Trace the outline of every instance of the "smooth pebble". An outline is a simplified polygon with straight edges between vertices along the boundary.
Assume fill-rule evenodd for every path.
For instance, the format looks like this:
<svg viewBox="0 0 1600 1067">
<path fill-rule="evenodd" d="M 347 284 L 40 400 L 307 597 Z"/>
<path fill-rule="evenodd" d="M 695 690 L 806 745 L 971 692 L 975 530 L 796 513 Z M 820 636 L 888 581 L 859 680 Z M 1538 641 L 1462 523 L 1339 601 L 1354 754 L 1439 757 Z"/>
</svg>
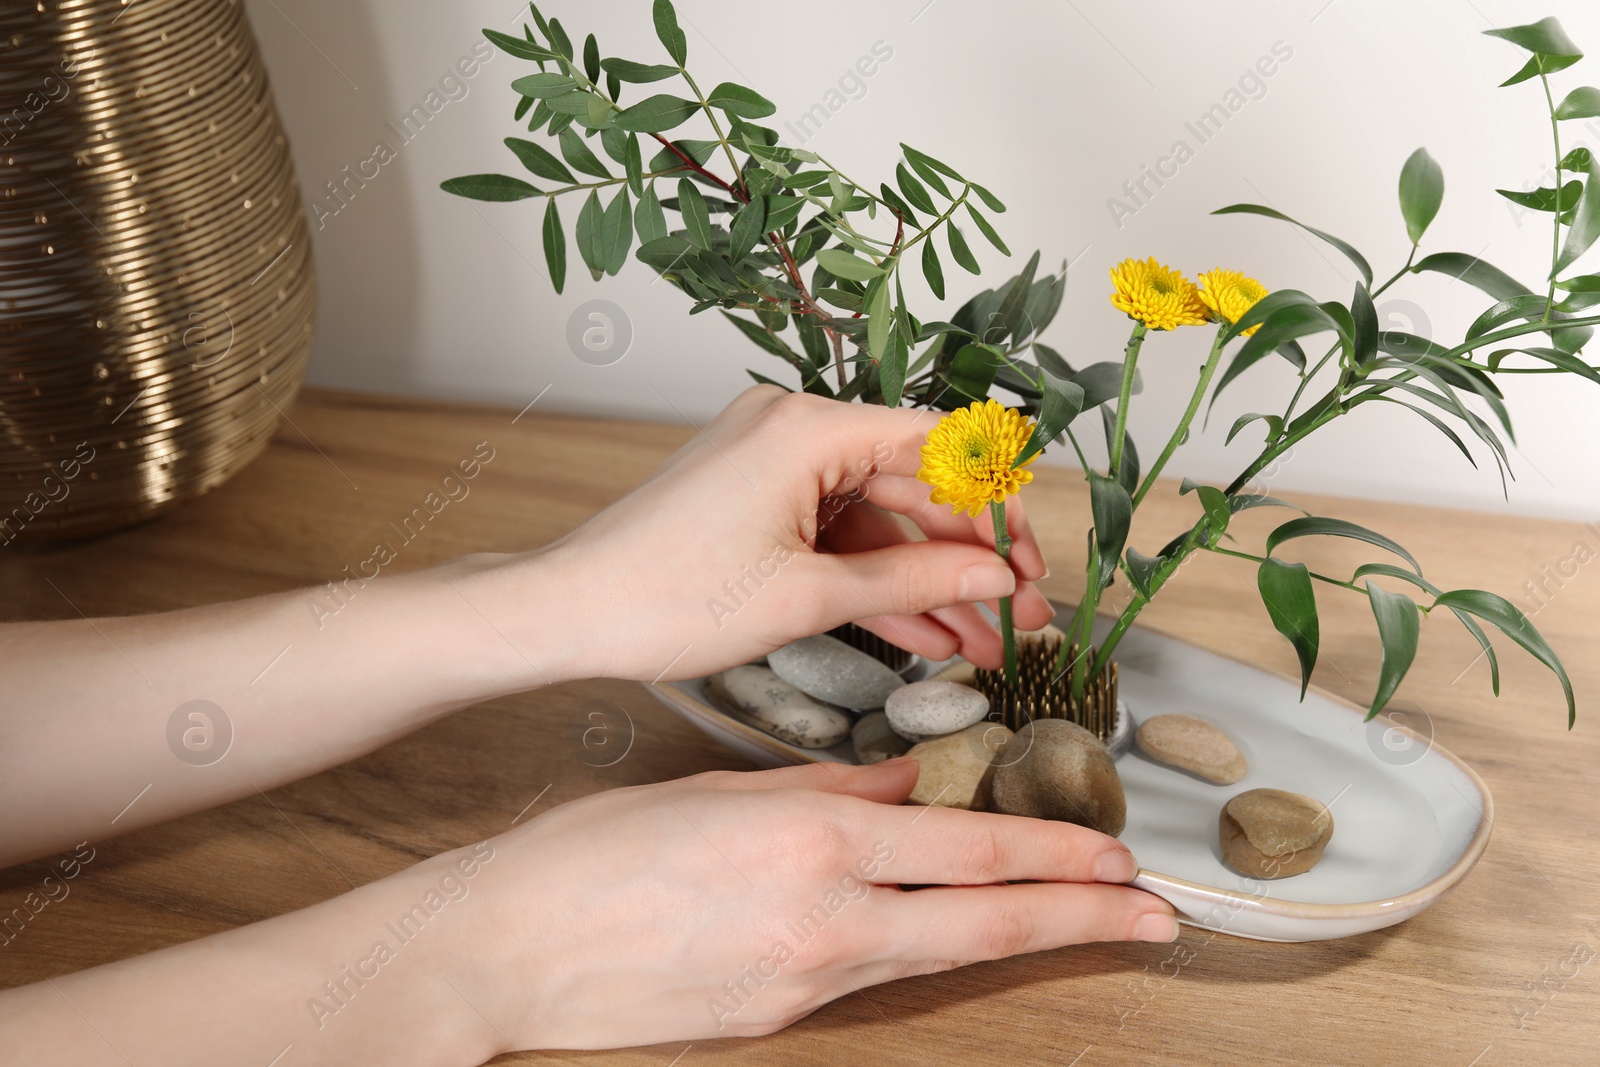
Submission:
<svg viewBox="0 0 1600 1067">
<path fill-rule="evenodd" d="M 768 654 L 768 666 L 782 679 L 815 699 L 841 707 L 866 710 L 882 707 L 890 693 L 906 684 L 902 677 L 879 660 L 829 636 L 819 635 L 801 639 Z"/>
<path fill-rule="evenodd" d="M 1141 751 L 1160 762 L 1192 773 L 1217 784 L 1235 784 L 1248 772 L 1248 763 L 1234 742 L 1220 729 L 1203 719 L 1183 714 L 1161 714 L 1141 722 L 1136 734 L 1136 742 Z"/>
<path fill-rule="evenodd" d="M 1001 758 L 1013 735 L 1005 726 L 996 723 L 980 722 L 960 732 L 922 742 L 912 747 L 908 754 L 920 762 L 920 775 L 908 801 L 914 804 L 981 810 L 988 806 L 997 757 Z"/>
<path fill-rule="evenodd" d="M 1238 873 L 1263 879 L 1283 878 L 1307 872 L 1320 861 L 1333 831 L 1333 818 L 1325 805 L 1310 797 L 1278 789 L 1263 788 L 1246 791 L 1231 799 L 1223 806 L 1219 816 L 1219 838 L 1224 861 Z"/>
<path fill-rule="evenodd" d="M 1064 719 L 1046 718 L 1033 720 L 1016 733 L 1005 758 L 998 761 L 993 784 L 992 810 L 1008 814 L 1063 821 L 1087 826 L 1115 837 L 1121 833 L 1126 823 L 1126 799 L 1114 761 L 1106 747 L 1090 730 Z"/>
<path fill-rule="evenodd" d="M 989 700 L 984 694 L 966 685 L 938 679 L 931 679 L 909 684 L 892 692 L 888 697 L 883 709 L 892 728 L 902 736 L 919 741 L 956 732 L 982 720 L 989 712 Z"/>
<path fill-rule="evenodd" d="M 706 682 L 708 692 L 731 709 L 741 713 L 744 721 L 790 744 L 809 749 L 826 748 L 843 740 L 851 731 L 853 720 L 847 713 L 818 703 L 780 678 L 770 668 L 745 665 L 711 676 Z"/>
<path fill-rule="evenodd" d="M 879 710 L 866 713 L 859 718 L 851 729 L 852 746 L 859 764 L 872 764 L 907 753 L 913 743 L 894 732 L 884 711 Z"/>
</svg>

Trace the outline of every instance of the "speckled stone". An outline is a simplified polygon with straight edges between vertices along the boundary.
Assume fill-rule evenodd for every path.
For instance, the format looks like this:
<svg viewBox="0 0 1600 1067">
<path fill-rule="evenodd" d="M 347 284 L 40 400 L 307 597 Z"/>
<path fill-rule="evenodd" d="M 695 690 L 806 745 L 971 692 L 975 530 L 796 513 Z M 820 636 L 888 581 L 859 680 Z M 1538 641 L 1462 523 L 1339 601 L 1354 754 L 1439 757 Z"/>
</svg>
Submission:
<svg viewBox="0 0 1600 1067">
<path fill-rule="evenodd" d="M 1248 771 L 1248 763 L 1238 748 L 1224 732 L 1204 719 L 1182 714 L 1165 714 L 1155 716 L 1141 723 L 1136 734 L 1136 742 L 1140 750 L 1159 762 L 1188 771 L 1211 782 L 1224 785 L 1238 783 Z"/>
<path fill-rule="evenodd" d="M 818 703 L 777 676 L 767 667 L 746 665 L 707 678 L 707 692 L 729 709 L 739 714 L 741 719 L 786 743 L 809 749 L 825 748 L 840 742 L 850 733 L 854 721 L 847 713 Z"/>
<path fill-rule="evenodd" d="M 1235 796 L 1224 805 L 1219 816 L 1219 838 L 1224 861 L 1234 870 L 1247 876 L 1265 879 L 1283 878 L 1306 872 L 1320 861 L 1333 831 L 1333 818 L 1327 808 L 1316 799 L 1283 790 L 1263 788 L 1250 790 Z"/>
<path fill-rule="evenodd" d="M 991 809 L 1001 813 L 1070 822 L 1115 836 L 1121 833 L 1126 823 L 1126 798 L 1113 760 L 1105 745 L 1092 732 L 1066 719 L 1036 719 L 1019 730 L 995 773 Z"/>
<path fill-rule="evenodd" d="M 852 746 L 859 764 L 872 764 L 907 753 L 913 743 L 893 732 L 884 710 L 867 712 L 857 720 L 851 731 Z"/>
<path fill-rule="evenodd" d="M 908 754 L 920 762 L 920 775 L 908 801 L 914 804 L 981 810 L 989 804 L 995 761 L 1002 757 L 1013 735 L 1005 726 L 996 723 L 980 722 L 959 732 L 923 742 L 912 747 Z"/>
<path fill-rule="evenodd" d="M 782 679 L 815 699 L 842 707 L 866 710 L 882 707 L 889 694 L 907 683 L 902 677 L 879 660 L 829 636 L 820 635 L 800 639 L 767 655 L 769 667 Z"/>
<path fill-rule="evenodd" d="M 931 679 L 909 684 L 892 692 L 886 700 L 884 710 L 893 729 L 903 737 L 919 741 L 956 732 L 984 719 L 989 709 L 989 700 L 984 694 L 968 686 L 937 679 Z"/>
</svg>

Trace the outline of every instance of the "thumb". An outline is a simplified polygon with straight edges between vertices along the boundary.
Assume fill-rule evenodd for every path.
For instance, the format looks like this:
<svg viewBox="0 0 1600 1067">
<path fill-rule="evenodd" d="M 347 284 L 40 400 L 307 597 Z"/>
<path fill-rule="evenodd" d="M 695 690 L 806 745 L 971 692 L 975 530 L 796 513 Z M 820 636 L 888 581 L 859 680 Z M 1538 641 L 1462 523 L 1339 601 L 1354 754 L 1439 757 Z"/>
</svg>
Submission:
<svg viewBox="0 0 1600 1067">
<path fill-rule="evenodd" d="M 877 803 L 900 805 L 906 800 L 918 781 L 920 766 L 915 758 L 902 756 L 873 764 L 858 765 L 827 761 L 739 774 L 719 784 L 728 789 L 766 789 L 799 788 L 854 796 Z"/>
<path fill-rule="evenodd" d="M 1014 572 L 992 551 L 978 546 L 944 541 L 917 541 L 872 550 L 842 554 L 822 553 L 809 556 L 807 602 L 817 606 L 819 632 L 855 619 L 874 616 L 913 616 L 958 604 L 985 601 L 1011 595 L 1017 586 Z"/>
</svg>

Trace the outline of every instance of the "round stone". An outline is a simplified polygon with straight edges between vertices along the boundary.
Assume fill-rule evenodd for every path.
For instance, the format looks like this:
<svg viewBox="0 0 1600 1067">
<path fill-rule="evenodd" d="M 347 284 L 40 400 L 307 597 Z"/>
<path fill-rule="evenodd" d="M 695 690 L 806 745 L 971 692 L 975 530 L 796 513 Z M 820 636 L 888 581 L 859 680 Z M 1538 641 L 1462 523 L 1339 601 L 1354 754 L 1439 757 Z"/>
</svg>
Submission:
<svg viewBox="0 0 1600 1067">
<path fill-rule="evenodd" d="M 1113 759 L 1104 744 L 1090 731 L 1068 720 L 1050 718 L 1033 720 L 1018 731 L 995 770 L 991 810 L 1007 814 L 1071 822 L 1114 836 L 1121 834 L 1126 822 L 1126 799 Z"/>
<path fill-rule="evenodd" d="M 766 667 L 745 665 L 711 676 L 705 681 L 708 693 L 745 722 L 789 744 L 808 749 L 826 748 L 838 743 L 850 734 L 853 723 L 851 716 L 841 710 L 820 704 L 783 680 Z"/>
<path fill-rule="evenodd" d="M 1250 790 L 1235 796 L 1224 805 L 1219 816 L 1219 838 L 1224 861 L 1237 872 L 1254 878 L 1275 879 L 1305 873 L 1319 862 L 1333 831 L 1333 819 L 1326 806 L 1312 798 L 1283 790 L 1263 788 Z"/>
<path fill-rule="evenodd" d="M 1138 728 L 1135 739 L 1139 749 L 1154 760 L 1189 772 L 1217 784 L 1235 784 L 1248 772 L 1248 763 L 1238 748 L 1226 734 L 1206 720 L 1183 714 L 1163 714 L 1147 719 Z"/>
<path fill-rule="evenodd" d="M 829 636 L 819 635 L 801 639 L 768 654 L 768 665 L 782 679 L 815 699 L 841 707 L 866 710 L 883 707 L 888 694 L 906 684 L 902 677 L 879 660 Z"/>
<path fill-rule="evenodd" d="M 908 754 L 920 762 L 919 778 L 909 798 L 909 803 L 982 811 L 989 803 L 995 767 L 1014 735 L 1002 724 L 979 722 L 959 732 L 919 743 L 911 748 Z"/>
<path fill-rule="evenodd" d="M 887 698 L 883 709 L 892 728 L 902 736 L 919 740 L 956 732 L 984 719 L 989 710 L 989 700 L 984 694 L 968 686 L 938 679 L 931 679 L 909 684 L 893 691 Z"/>
<path fill-rule="evenodd" d="M 884 711 L 880 710 L 866 713 L 857 720 L 851 731 L 852 746 L 858 762 L 862 764 L 872 764 L 904 754 L 911 748 L 912 742 L 894 732 Z"/>
</svg>

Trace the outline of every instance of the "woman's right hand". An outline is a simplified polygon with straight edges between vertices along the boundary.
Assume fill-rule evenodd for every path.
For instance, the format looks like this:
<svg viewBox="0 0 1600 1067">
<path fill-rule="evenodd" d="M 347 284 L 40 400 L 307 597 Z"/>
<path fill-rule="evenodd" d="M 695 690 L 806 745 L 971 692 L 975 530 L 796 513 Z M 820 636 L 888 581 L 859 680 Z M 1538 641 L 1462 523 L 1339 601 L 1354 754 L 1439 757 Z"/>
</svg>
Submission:
<svg viewBox="0 0 1600 1067">
<path fill-rule="evenodd" d="M 492 841 L 496 858 L 481 871 L 453 981 L 511 1049 L 612 1047 L 774 1032 L 845 994 L 867 986 L 977 961 L 1095 941 L 1173 941 L 1178 930 L 1168 903 L 1124 884 L 1135 876 L 1136 863 L 1124 845 L 1096 831 L 1069 824 L 933 807 L 901 806 L 917 779 L 917 762 L 903 759 L 866 767 L 823 764 L 756 772 L 714 772 L 666 783 L 613 790 L 568 803 Z"/>
</svg>

